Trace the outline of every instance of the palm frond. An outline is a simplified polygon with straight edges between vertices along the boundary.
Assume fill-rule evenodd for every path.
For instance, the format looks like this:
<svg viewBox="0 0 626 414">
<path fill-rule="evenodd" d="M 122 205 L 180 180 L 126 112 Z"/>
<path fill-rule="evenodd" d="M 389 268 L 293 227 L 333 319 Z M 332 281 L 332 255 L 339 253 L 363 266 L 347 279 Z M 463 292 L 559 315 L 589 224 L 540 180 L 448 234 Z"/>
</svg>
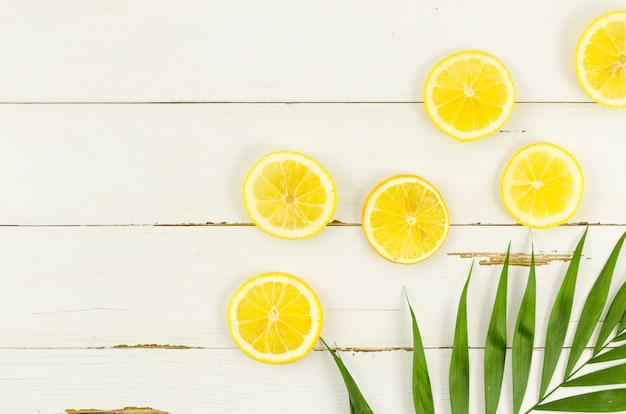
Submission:
<svg viewBox="0 0 626 414">
<path fill-rule="evenodd" d="M 413 344 L 412 390 L 413 396 L 414 406 L 416 414 L 434 414 L 434 407 L 433 398 L 429 374 L 422 341 L 415 314 L 407 296 L 407 300 L 412 320 Z"/>
<path fill-rule="evenodd" d="M 340 371 L 348 392 L 350 411 L 351 414 L 373 414 L 372 410 L 365 399 L 352 376 L 335 350 L 331 349 L 321 337 L 320 340 L 332 356 L 336 364 Z"/>
<path fill-rule="evenodd" d="M 617 243 L 595 282 L 590 291 L 582 309 L 570 352 L 564 376 L 564 381 L 566 381 L 571 377 L 572 373 L 591 337 L 599 321 L 607 299 L 613 274 L 619 253 L 623 244 L 626 233 L 624 233 Z"/>
<path fill-rule="evenodd" d="M 505 364 L 507 341 L 506 329 L 507 313 L 508 270 L 509 266 L 510 244 L 509 244 L 501 273 L 486 339 L 484 354 L 484 376 L 485 414 L 495 414 L 497 409 L 501 392 Z"/>
<path fill-rule="evenodd" d="M 545 398 L 549 385 L 552 379 L 562 351 L 570 318 L 581 256 L 588 229 L 586 229 L 579 241 L 574 251 L 565 276 L 553 305 L 549 319 L 547 330 L 540 388 L 540 400 Z"/>
<path fill-rule="evenodd" d="M 622 389 L 615 389 L 599 391 L 569 397 L 539 405 L 534 409 L 541 411 L 580 412 L 623 412 L 626 408 L 626 388 Z"/>
<path fill-rule="evenodd" d="M 513 338 L 512 353 L 513 412 L 516 414 L 520 412 L 521 407 L 528 383 L 531 367 L 535 333 L 536 301 L 536 277 L 534 251 L 534 246 L 531 253 L 531 263 L 526 290 L 521 303 L 517 319 Z"/>
<path fill-rule="evenodd" d="M 469 352 L 468 339 L 467 316 L 467 293 L 473 267 L 473 263 L 463 289 L 458 308 L 449 375 L 449 385 L 451 409 L 452 414 L 467 414 L 469 411 Z"/>
</svg>

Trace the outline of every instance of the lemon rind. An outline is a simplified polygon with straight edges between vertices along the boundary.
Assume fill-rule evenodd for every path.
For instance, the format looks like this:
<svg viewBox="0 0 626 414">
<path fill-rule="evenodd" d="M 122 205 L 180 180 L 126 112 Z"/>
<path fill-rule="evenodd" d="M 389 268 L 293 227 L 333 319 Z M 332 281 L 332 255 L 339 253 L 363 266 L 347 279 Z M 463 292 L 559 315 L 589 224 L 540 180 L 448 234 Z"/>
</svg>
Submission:
<svg viewBox="0 0 626 414">
<path fill-rule="evenodd" d="M 228 310 L 228 323 L 231 335 L 239 348 L 247 355 L 251 358 L 260 362 L 272 364 L 283 364 L 293 362 L 302 358 L 308 354 L 314 347 L 320 336 L 323 323 L 323 310 L 320 302 L 317 296 L 310 286 L 298 277 L 287 273 L 277 272 L 264 273 L 249 279 L 240 286 L 231 299 Z M 236 317 L 236 306 L 251 288 L 268 281 L 288 283 L 294 285 L 298 290 L 302 294 L 306 297 L 310 304 L 311 310 L 312 326 L 316 326 L 305 337 L 302 345 L 295 349 L 282 354 L 262 353 L 256 350 L 247 342 L 242 337 L 236 328 L 238 324 Z"/>
<path fill-rule="evenodd" d="M 469 142 L 479 140 L 495 133 L 509 120 L 516 102 L 516 88 L 509 70 L 499 59 L 492 55 L 478 50 L 464 50 L 448 56 L 439 61 L 431 70 L 426 78 L 423 92 L 425 109 L 428 116 L 436 127 L 445 134 L 460 142 Z M 503 108 L 502 115 L 495 121 L 483 129 L 469 132 L 459 131 L 443 121 L 437 114 L 436 107 L 430 98 L 435 85 L 433 81 L 442 71 L 447 66 L 455 61 L 463 59 L 465 56 L 469 57 L 474 56 L 478 56 L 482 59 L 488 61 L 496 67 L 503 76 L 503 81 L 511 95 L 507 105 Z"/>
</svg>

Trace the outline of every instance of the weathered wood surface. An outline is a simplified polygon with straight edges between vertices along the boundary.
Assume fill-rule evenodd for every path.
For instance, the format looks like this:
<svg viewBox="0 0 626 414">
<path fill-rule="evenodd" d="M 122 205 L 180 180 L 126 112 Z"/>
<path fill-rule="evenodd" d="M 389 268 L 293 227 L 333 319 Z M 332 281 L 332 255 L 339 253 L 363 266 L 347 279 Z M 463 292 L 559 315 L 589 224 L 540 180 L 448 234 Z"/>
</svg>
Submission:
<svg viewBox="0 0 626 414">
<path fill-rule="evenodd" d="M 410 0 L 270 1 L 182 0 L 174 4 L 166 0 L 94 0 L 53 3 L 43 0 L 4 0 L 0 6 L 0 36 L 4 62 L 0 70 L 2 102 L 19 102 L 255 101 L 380 102 L 421 101 L 422 84 L 429 70 L 438 60 L 455 51 L 466 49 L 482 49 L 499 57 L 509 67 L 519 91 L 518 100 L 529 102 L 590 101 L 577 86 L 573 66 L 573 55 L 578 38 L 589 21 L 605 12 L 625 7 L 623 2 L 576 0 L 565 2 L 528 1 L 511 3 L 490 0 L 464 1 Z"/>
<path fill-rule="evenodd" d="M 572 222 L 623 224 L 626 207 L 626 166 L 621 149 L 624 113 L 594 104 L 518 104 L 503 131 L 475 143 L 459 143 L 441 134 L 427 118 L 421 104 L 409 104 L 304 104 L 116 105 L 5 105 L 0 113 L 0 135 L 4 144 L 0 156 L 0 190 L 5 197 L 0 207 L 0 224 L 42 225 L 228 223 L 250 223 L 243 206 L 241 188 L 246 172 L 257 159 L 269 152 L 284 149 L 300 151 L 316 158 L 335 178 L 339 198 L 335 219 L 347 223 L 360 223 L 361 207 L 370 190 L 379 182 L 394 174 L 411 173 L 424 177 L 439 188 L 448 205 L 453 224 L 514 224 L 502 205 L 499 194 L 500 176 L 509 158 L 520 147 L 536 141 L 549 141 L 564 147 L 578 158 L 585 176 L 584 198 Z"/>
<path fill-rule="evenodd" d="M 16 414 L 55 413 L 133 413 L 133 407 L 151 413 L 348 413 L 347 395 L 331 357 L 319 346 L 303 360 L 282 367 L 253 362 L 236 348 L 229 335 L 225 312 L 232 292 L 247 278 L 272 269 L 303 277 L 318 293 L 326 315 L 322 336 L 337 347 L 377 413 L 410 413 L 410 320 L 404 294 L 407 290 L 417 314 L 429 363 L 438 413 L 449 413 L 447 375 L 457 301 L 473 259 L 476 265 L 468 299 L 472 372 L 471 413 L 483 412 L 482 349 L 502 256 L 510 240 L 516 266 L 511 267 L 509 328 L 511 332 L 528 272 L 527 262 L 532 242 L 539 259 L 536 352 L 526 405 L 536 397 L 547 315 L 573 249 L 586 224 L 591 224 L 582 264 L 574 315 L 618 237 L 626 230 L 626 165 L 623 161 L 624 112 L 593 105 L 578 86 L 573 69 L 573 52 L 581 31 L 596 15 L 625 6 L 621 1 L 520 2 L 407 0 L 337 1 L 146 1 L 87 0 L 83 1 L 7 0 L 0 2 L 0 277 L 0 412 Z M 335 177 L 340 198 L 333 224 L 312 239 L 292 242 L 271 238 L 251 225 L 241 201 L 241 185 L 247 169 L 264 153 L 283 149 L 301 151 L 318 159 Z M 442 135 L 428 120 L 421 104 L 423 80 L 434 63 L 453 51 L 478 48 L 498 56 L 510 68 L 518 91 L 516 107 L 508 123 L 493 137 L 463 145 Z M 367 244 L 359 227 L 362 202 L 376 182 L 398 173 L 420 174 L 441 189 L 454 223 L 445 245 L 431 260 L 414 266 L 393 265 L 378 257 Z M 567 226 L 535 232 L 514 224 L 500 203 L 498 179 L 509 157 L 519 146 L 545 140 L 565 147 L 578 158 L 586 178 L 582 205 Z M 500 412 L 511 413 L 510 383 L 507 371 Z M 620 258 L 612 291 L 626 279 L 625 265 Z"/>
</svg>

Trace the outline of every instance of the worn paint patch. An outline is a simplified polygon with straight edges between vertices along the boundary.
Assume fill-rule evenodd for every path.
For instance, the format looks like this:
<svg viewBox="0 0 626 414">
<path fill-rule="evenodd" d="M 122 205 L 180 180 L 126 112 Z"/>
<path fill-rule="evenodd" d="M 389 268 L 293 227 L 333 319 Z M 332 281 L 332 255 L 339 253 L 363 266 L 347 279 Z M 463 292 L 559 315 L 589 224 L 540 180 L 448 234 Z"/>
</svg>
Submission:
<svg viewBox="0 0 626 414">
<path fill-rule="evenodd" d="M 385 347 L 381 348 L 338 348 L 334 350 L 341 352 L 366 353 L 381 352 L 401 351 L 412 352 L 414 348 L 410 347 Z"/>
<path fill-rule="evenodd" d="M 170 414 L 168 412 L 153 409 L 148 407 L 144 408 L 132 407 L 125 407 L 127 408 L 112 410 L 84 409 L 74 410 L 76 409 L 68 409 L 64 411 L 68 414 Z"/>
<path fill-rule="evenodd" d="M 118 349 L 136 349 L 140 348 L 159 349 L 190 349 L 193 347 L 182 345 L 174 345 L 166 344 L 162 345 L 156 344 L 140 344 L 134 345 L 121 344 L 112 347 Z"/>
<path fill-rule="evenodd" d="M 481 258 L 478 263 L 481 265 L 502 265 L 506 257 L 506 253 L 480 252 L 462 252 L 458 253 L 447 253 L 451 256 L 458 256 L 462 258 Z M 549 253 L 545 254 L 539 253 L 535 253 L 535 265 L 538 266 L 546 265 L 554 261 L 561 261 L 566 262 L 571 260 L 572 256 L 571 254 L 565 254 Z M 531 263 L 531 255 L 526 253 L 510 253 L 509 258 L 509 265 L 516 266 L 524 266 L 529 267 Z"/>
</svg>

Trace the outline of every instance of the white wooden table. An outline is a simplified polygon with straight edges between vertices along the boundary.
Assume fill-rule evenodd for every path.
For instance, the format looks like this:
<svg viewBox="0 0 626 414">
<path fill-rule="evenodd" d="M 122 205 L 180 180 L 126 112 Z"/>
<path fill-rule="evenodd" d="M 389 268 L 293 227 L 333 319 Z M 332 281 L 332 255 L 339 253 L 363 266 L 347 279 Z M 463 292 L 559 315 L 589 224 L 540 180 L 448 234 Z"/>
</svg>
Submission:
<svg viewBox="0 0 626 414">
<path fill-rule="evenodd" d="M 473 256 L 504 252 L 510 240 L 515 253 L 529 253 L 532 238 L 537 254 L 570 254 L 585 227 L 579 223 L 590 223 L 578 290 L 586 293 L 626 223 L 624 112 L 594 105 L 578 86 L 573 68 L 573 52 L 584 27 L 603 12 L 626 7 L 624 1 L 365 0 L 182 0 L 174 2 L 163 0 L 1 0 L 0 5 L 0 280 L 0 413 L 63 413 L 69 409 L 147 407 L 173 414 L 218 413 L 348 413 L 347 395 L 335 363 L 321 345 L 297 363 L 272 367 L 251 360 L 236 347 L 229 334 L 225 313 L 231 294 L 245 279 L 266 271 L 283 271 L 300 276 L 316 290 L 326 312 L 322 336 L 337 348 L 376 413 L 411 413 L 410 372 L 412 339 L 404 289 L 409 292 L 422 330 L 438 413 L 449 412 L 447 376 L 456 307 Z M 334 223 L 317 236 L 303 241 L 274 240 L 251 225 L 241 201 L 241 185 L 247 169 L 264 153 L 283 149 L 304 152 L 320 161 L 336 179 L 339 200 Z M 499 57 L 510 70 L 517 87 L 517 106 L 503 130 L 478 142 L 461 144 L 443 135 L 430 123 L 421 104 L 424 78 L 436 61 L 461 49 L 480 49 Z M 445 245 L 432 259 L 414 266 L 394 265 L 380 258 L 366 243 L 359 225 L 361 206 L 369 190 L 382 179 L 398 173 L 416 173 L 438 186 L 447 202 L 453 225 Z M 536 232 L 514 224 L 500 202 L 498 187 L 501 172 L 510 154 L 523 145 L 543 139 L 565 147 L 577 157 L 584 171 L 586 184 L 582 205 L 568 225 Z M 472 373 L 471 412 L 483 412 L 482 349 L 500 266 L 476 265 L 468 299 Z M 538 269 L 538 321 L 536 360 L 539 365 L 549 309 L 568 263 L 550 260 Z M 518 307 L 529 268 L 511 267 L 510 309 Z M 507 373 L 499 412 L 511 413 L 510 383 Z M 537 399 L 538 376 L 531 374 L 527 403 Z M 624 281 L 626 263 L 619 263 L 615 283 Z M 580 311 L 583 297 L 577 297 L 574 314 Z M 509 330 L 516 314 L 510 311 Z"/>
</svg>

